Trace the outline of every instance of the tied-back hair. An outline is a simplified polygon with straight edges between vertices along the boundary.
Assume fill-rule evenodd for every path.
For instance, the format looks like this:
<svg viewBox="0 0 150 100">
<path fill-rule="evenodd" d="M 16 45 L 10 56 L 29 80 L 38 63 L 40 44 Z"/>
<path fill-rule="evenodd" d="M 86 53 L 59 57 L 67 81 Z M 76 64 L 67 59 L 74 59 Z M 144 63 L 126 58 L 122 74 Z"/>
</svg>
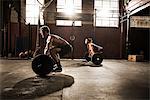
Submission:
<svg viewBox="0 0 150 100">
<path fill-rule="evenodd" d="M 93 39 L 91 38 L 87 38 L 88 40 L 88 42 L 93 42 Z"/>
<path fill-rule="evenodd" d="M 93 39 L 89 37 L 90 38 L 86 38 L 86 40 L 85 38 L 86 44 L 94 42 L 93 41 Z"/>
</svg>

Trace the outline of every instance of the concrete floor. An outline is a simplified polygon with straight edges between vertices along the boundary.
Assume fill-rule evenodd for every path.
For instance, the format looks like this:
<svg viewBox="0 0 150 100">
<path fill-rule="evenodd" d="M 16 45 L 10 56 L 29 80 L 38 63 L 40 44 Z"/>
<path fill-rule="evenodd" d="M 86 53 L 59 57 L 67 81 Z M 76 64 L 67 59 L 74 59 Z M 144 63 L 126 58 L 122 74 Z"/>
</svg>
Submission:
<svg viewBox="0 0 150 100">
<path fill-rule="evenodd" d="M 43 78 L 37 77 L 31 68 L 31 60 L 7 60 L 1 59 L 0 62 L 0 86 L 1 92 L 0 94 L 1 100 L 21 100 L 25 99 L 38 100 L 149 100 L 149 68 L 150 64 L 147 62 L 130 62 L 126 60 L 114 60 L 106 59 L 102 62 L 102 66 L 95 66 L 91 63 L 86 63 L 81 59 L 70 60 L 64 59 L 61 60 L 63 66 L 63 71 L 60 73 L 52 73 L 47 76 Z"/>
</svg>

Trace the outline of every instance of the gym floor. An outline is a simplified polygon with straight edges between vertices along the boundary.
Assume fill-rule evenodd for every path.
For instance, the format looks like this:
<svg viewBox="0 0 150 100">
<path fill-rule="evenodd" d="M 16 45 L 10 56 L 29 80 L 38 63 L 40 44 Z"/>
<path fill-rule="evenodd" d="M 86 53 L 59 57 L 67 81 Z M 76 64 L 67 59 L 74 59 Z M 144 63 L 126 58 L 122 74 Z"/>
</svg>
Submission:
<svg viewBox="0 0 150 100">
<path fill-rule="evenodd" d="M 73 59 L 75 60 L 67 59 L 60 59 L 63 66 L 63 71 L 60 73 L 51 73 L 46 77 L 39 77 L 33 72 L 31 68 L 31 64 L 32 60 L 12 60 L 0 59 L 0 74 L 1 72 L 0 78 L 1 100 L 13 100 L 11 99 L 18 100 L 28 99 L 35 100 L 149 100 L 149 66 L 150 66 L 149 62 L 130 62 L 126 60 L 120 60 L 104 59 L 101 66 L 94 66 L 91 62 L 87 63 L 82 60 L 84 59 Z"/>
</svg>

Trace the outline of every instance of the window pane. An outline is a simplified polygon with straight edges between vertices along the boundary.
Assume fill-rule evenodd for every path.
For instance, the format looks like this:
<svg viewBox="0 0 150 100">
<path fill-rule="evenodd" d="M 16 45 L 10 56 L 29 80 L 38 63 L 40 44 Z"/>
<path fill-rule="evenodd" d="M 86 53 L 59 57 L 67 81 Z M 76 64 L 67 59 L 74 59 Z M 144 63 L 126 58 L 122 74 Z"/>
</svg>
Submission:
<svg viewBox="0 0 150 100">
<path fill-rule="evenodd" d="M 97 20 L 96 22 L 96 26 L 101 26 L 102 24 L 102 20 Z"/>
<path fill-rule="evenodd" d="M 60 26 L 58 25 L 63 26 L 72 26 L 73 25 L 73 21 L 71 20 L 56 20 L 56 25 Z M 75 21 L 75 26 L 81 26 L 81 21 Z"/>
<path fill-rule="evenodd" d="M 105 8 L 109 7 L 109 1 L 104 1 L 103 4 L 103 8 Z"/>
<path fill-rule="evenodd" d="M 32 12 L 27 12 L 26 15 L 26 17 L 35 17 L 33 13 L 32 15 Z"/>
<path fill-rule="evenodd" d="M 26 11 L 31 11 L 29 10 L 33 9 L 33 5 L 26 5 Z"/>
<path fill-rule="evenodd" d="M 26 4 L 35 4 L 35 0 L 26 0 Z"/>
<path fill-rule="evenodd" d="M 63 25 L 64 24 L 63 21 L 59 20 L 56 20 L 56 25 Z"/>
<path fill-rule="evenodd" d="M 28 23 L 25 24 L 31 23 L 29 24 L 34 24 L 34 18 L 33 18 L 29 17 L 31 18 L 26 18 L 26 22 Z"/>
<path fill-rule="evenodd" d="M 114 27 L 118 27 L 119 13 L 119 1 L 117 0 L 95 0 L 94 7 L 95 10 L 96 8 L 96 26 L 103 26 Z"/>
<path fill-rule="evenodd" d="M 57 20 L 56 23 L 56 25 L 63 25 L 68 26 L 72 26 L 72 21 L 68 20 Z"/>
<path fill-rule="evenodd" d="M 75 26 L 81 26 L 82 25 L 81 21 L 75 21 Z"/>
<path fill-rule="evenodd" d="M 57 0 L 57 6 L 62 5 L 66 4 L 65 3 L 65 0 Z"/>
<path fill-rule="evenodd" d="M 36 17 L 34 17 L 34 24 L 38 24 L 38 18 Z"/>
<path fill-rule="evenodd" d="M 67 26 L 71 26 L 72 25 L 72 21 L 66 21 L 63 23 Z"/>
<path fill-rule="evenodd" d="M 109 21 L 107 20 L 103 20 L 102 22 L 102 26 L 109 26 Z"/>
<path fill-rule="evenodd" d="M 111 7 L 116 7 L 117 9 L 118 5 L 118 2 L 111 2 Z"/>
<path fill-rule="evenodd" d="M 81 13 L 82 11 L 82 0 L 57 0 L 57 12 L 64 12 L 64 13 L 69 15 L 67 16 L 71 16 L 75 14 L 76 13 Z M 56 20 L 56 25 L 59 25 L 72 26 L 72 22 L 74 21 L 71 20 Z M 81 26 L 81 24 L 82 26 L 81 21 L 75 21 L 75 26 Z"/>
<path fill-rule="evenodd" d="M 38 24 L 39 8 L 40 5 L 37 0 L 26 0 L 26 23 L 34 24 Z M 40 15 L 41 20 L 41 24 L 44 24 L 43 21 L 44 23 L 43 18 L 43 12 L 41 12 Z M 39 0 L 40 3 L 44 4 L 44 0 Z"/>
</svg>

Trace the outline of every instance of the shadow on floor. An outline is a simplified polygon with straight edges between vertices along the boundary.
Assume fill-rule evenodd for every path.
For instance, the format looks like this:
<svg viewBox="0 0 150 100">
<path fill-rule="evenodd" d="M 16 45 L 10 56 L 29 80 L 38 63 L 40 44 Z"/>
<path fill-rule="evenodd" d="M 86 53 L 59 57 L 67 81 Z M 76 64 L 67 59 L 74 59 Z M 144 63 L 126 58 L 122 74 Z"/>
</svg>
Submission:
<svg viewBox="0 0 150 100">
<path fill-rule="evenodd" d="M 120 93 L 122 97 L 122 100 L 126 100 L 130 99 L 131 100 L 131 98 L 134 98 L 132 100 L 149 100 L 149 86 L 145 87 L 144 87 L 137 85 L 132 86 L 134 85 L 127 85 L 129 86 L 125 87 L 125 89 L 120 92 L 122 93 Z M 127 88 L 129 89 L 126 89 Z"/>
<path fill-rule="evenodd" d="M 98 65 L 96 65 L 91 62 L 83 62 L 77 65 L 81 66 L 85 66 L 96 67 L 102 67 L 103 65 L 102 64 Z"/>
<path fill-rule="evenodd" d="M 137 74 L 136 77 L 135 76 L 132 80 L 128 80 L 121 85 L 120 92 L 119 92 L 122 98 L 122 100 L 150 100 L 149 97 L 150 93 L 149 92 L 150 89 L 149 84 L 149 80 L 148 76 L 149 78 L 148 74 L 147 76 L 145 75 L 142 80 L 139 80 L 140 74 Z"/>
<path fill-rule="evenodd" d="M 72 76 L 61 74 L 51 74 L 51 75 L 44 77 L 40 78 L 42 77 L 33 77 L 25 79 L 15 84 L 13 88 L 6 88 L 1 91 L 1 100 L 16 99 L 14 100 L 31 99 L 36 98 L 47 95 L 48 94 L 54 93 L 55 92 L 61 90 L 66 87 L 70 87 L 74 82 L 74 78 Z"/>
</svg>

